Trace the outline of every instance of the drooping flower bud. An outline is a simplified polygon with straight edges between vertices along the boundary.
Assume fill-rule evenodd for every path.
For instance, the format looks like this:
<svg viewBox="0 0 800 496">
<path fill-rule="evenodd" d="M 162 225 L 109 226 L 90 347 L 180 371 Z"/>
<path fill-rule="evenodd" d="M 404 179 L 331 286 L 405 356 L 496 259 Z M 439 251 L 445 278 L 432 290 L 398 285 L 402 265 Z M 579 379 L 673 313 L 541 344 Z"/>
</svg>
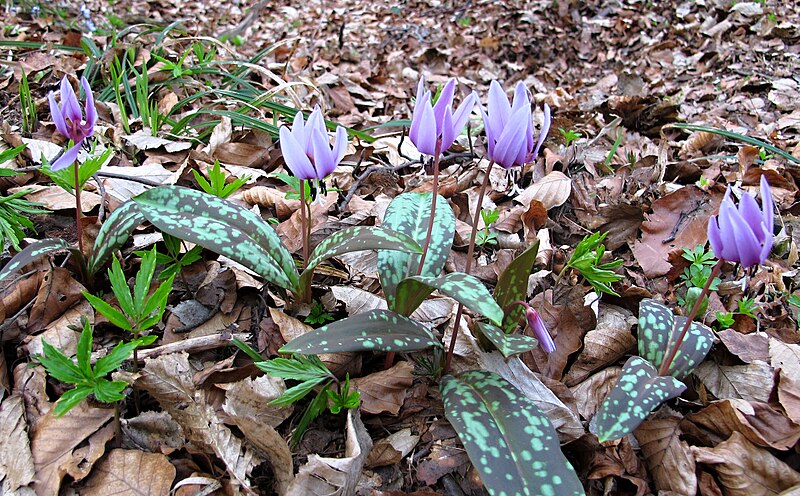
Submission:
<svg viewBox="0 0 800 496">
<path fill-rule="evenodd" d="M 526 319 L 529 326 L 533 332 L 543 350 L 547 353 L 553 353 L 556 349 L 555 344 L 546 326 L 539 313 L 535 309 L 528 305 L 526 305 Z"/>
</svg>

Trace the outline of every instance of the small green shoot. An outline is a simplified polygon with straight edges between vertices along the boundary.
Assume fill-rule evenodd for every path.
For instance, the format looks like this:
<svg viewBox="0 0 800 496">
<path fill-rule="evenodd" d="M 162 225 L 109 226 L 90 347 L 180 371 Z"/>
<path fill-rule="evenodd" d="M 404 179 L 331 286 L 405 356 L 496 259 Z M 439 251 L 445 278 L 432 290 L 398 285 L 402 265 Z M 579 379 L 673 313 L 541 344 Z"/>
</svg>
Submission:
<svg viewBox="0 0 800 496">
<path fill-rule="evenodd" d="M 496 233 L 489 233 L 489 227 L 500 218 L 498 209 L 486 210 L 481 209 L 481 214 L 484 224 L 484 229 L 476 233 L 476 244 L 482 247 L 497 244 L 497 237 Z"/>
<path fill-rule="evenodd" d="M 611 167 L 611 163 L 622 141 L 624 134 L 623 129 L 619 129 L 615 141 L 612 146 L 604 162 L 605 167 L 610 170 L 614 170 Z"/>
<path fill-rule="evenodd" d="M 19 87 L 19 94 L 22 118 L 22 134 L 29 137 L 34 132 L 38 126 L 37 112 L 35 102 L 31 95 L 27 77 L 25 72 L 23 69 L 21 76 Z"/>
<path fill-rule="evenodd" d="M 681 282 L 687 289 L 685 296 L 679 294 L 677 297 L 678 303 L 685 308 L 690 309 L 693 305 L 711 274 L 713 266 L 717 263 L 713 252 L 705 250 L 704 245 L 699 245 L 691 250 L 684 248 L 681 256 L 692 263 L 686 268 L 681 276 Z M 709 289 L 712 290 L 717 290 L 720 282 L 719 278 L 715 278 Z M 700 310 L 703 311 L 707 305 L 707 301 L 704 301 Z"/>
<path fill-rule="evenodd" d="M 218 159 L 212 168 L 208 172 L 208 181 L 196 170 L 192 171 L 196 180 L 201 188 L 206 192 L 220 198 L 227 198 L 241 188 L 250 178 L 249 176 L 244 178 L 236 178 L 230 183 L 226 185 L 226 175 L 221 169 Z"/>
<path fill-rule="evenodd" d="M 726 329 L 731 327 L 735 323 L 734 317 L 734 313 L 730 313 L 716 312 L 716 319 L 721 329 Z"/>
<path fill-rule="evenodd" d="M 19 242 L 24 236 L 24 229 L 34 229 L 34 225 L 27 215 L 48 213 L 51 211 L 41 208 L 42 204 L 26 200 L 21 198 L 32 191 L 24 189 L 9 196 L 0 196 L 0 249 L 4 248 L 7 239 L 15 250 L 20 250 Z M 0 155 L 0 164 L 14 159 L 25 149 L 26 145 L 20 146 L 4 151 Z M 12 169 L 0 168 L 0 177 L 11 177 L 18 173 Z"/>
<path fill-rule="evenodd" d="M 335 391 L 328 389 L 326 390 L 329 400 L 328 407 L 332 414 L 337 415 L 344 409 L 351 409 L 358 408 L 360 401 L 360 394 L 356 391 L 350 391 L 349 374 L 346 374 L 346 378 L 344 383 L 340 385 L 340 391 Z"/>
<path fill-rule="evenodd" d="M 94 143 L 86 161 L 79 165 L 77 161 L 66 168 L 54 172 L 50 168 L 49 164 L 46 164 L 39 170 L 46 175 L 57 185 L 66 191 L 72 193 L 76 192 L 74 173 L 74 167 L 79 167 L 78 172 L 78 178 L 79 182 L 78 189 L 82 190 L 89 179 L 97 173 L 100 169 L 111 157 L 114 151 L 112 148 L 108 148 L 101 155 L 95 155 L 96 147 L 96 143 Z"/>
<path fill-rule="evenodd" d="M 158 275 L 158 280 L 164 280 L 176 275 L 184 268 L 194 263 L 202 258 L 202 246 L 196 245 L 184 253 L 181 253 L 181 245 L 182 241 L 178 238 L 167 234 L 163 234 L 163 239 L 167 252 L 166 254 L 158 252 L 156 256 L 156 263 L 165 266 Z M 148 252 L 143 250 L 134 252 L 137 256 L 144 257 Z"/>
<path fill-rule="evenodd" d="M 470 17 L 460 17 L 457 22 L 462 26 L 467 27 L 471 25 L 473 19 Z"/>
<path fill-rule="evenodd" d="M 124 361 L 130 358 L 132 352 L 138 347 L 152 344 L 157 339 L 155 335 L 139 338 L 127 343 L 121 342 L 107 355 L 97 360 L 93 368 L 91 364 L 92 332 L 88 319 L 82 318 L 83 328 L 77 346 L 76 363 L 59 350 L 43 340 L 43 354 L 35 358 L 44 367 L 49 375 L 62 382 L 75 385 L 74 388 L 64 393 L 56 403 L 53 412 L 57 417 L 62 416 L 90 394 L 102 403 L 112 403 L 122 400 L 126 397 L 122 392 L 127 385 L 125 381 L 110 381 L 104 377 L 118 368 Z"/>
<path fill-rule="evenodd" d="M 565 130 L 562 128 L 558 128 L 560 133 L 561 133 L 565 140 L 565 146 L 568 147 L 575 141 L 582 137 L 582 134 L 570 129 L 571 130 Z"/>
<path fill-rule="evenodd" d="M 602 243 L 607 233 L 595 233 L 586 237 L 577 245 L 573 254 L 562 272 L 570 268 L 577 270 L 598 293 L 606 293 L 611 295 L 618 296 L 611 288 L 610 284 L 618 281 L 623 277 L 611 270 L 622 265 L 623 260 L 619 259 L 606 263 L 601 263 L 605 248 Z"/>
<path fill-rule="evenodd" d="M 318 302 L 315 302 L 311 307 L 310 313 L 304 320 L 305 323 L 312 325 L 322 324 L 323 325 L 328 322 L 336 320 L 335 318 L 327 312 L 325 310 L 324 306 Z"/>
</svg>

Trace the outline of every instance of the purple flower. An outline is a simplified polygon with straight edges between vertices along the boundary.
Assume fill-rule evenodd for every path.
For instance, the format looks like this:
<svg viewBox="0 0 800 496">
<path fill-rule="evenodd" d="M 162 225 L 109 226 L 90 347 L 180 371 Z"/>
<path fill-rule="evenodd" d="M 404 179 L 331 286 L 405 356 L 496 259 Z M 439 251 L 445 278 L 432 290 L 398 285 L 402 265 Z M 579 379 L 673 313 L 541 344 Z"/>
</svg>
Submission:
<svg viewBox="0 0 800 496">
<path fill-rule="evenodd" d="M 744 193 L 739 204 L 738 209 L 731 198 L 731 191 L 729 187 L 720 206 L 719 215 L 710 219 L 708 226 L 708 237 L 715 255 L 719 258 L 728 261 L 741 263 L 744 268 L 748 268 L 758 263 L 763 263 L 770 253 L 773 242 L 773 228 L 774 224 L 773 201 L 770 188 L 765 176 L 762 174 L 760 184 L 762 204 L 760 209 L 755 198 L 751 193 Z"/>
<path fill-rule="evenodd" d="M 525 86 L 521 81 L 517 84 L 512 105 L 499 83 L 492 81 L 489 90 L 488 113 L 480 106 L 487 137 L 487 150 L 488 158 L 506 169 L 533 161 L 536 157 L 549 131 L 550 123 L 550 109 L 548 105 L 544 104 L 544 123 L 537 142 L 535 144 L 530 100 Z"/>
<path fill-rule="evenodd" d="M 61 100 L 61 107 L 56 103 L 54 93 L 50 91 L 48 98 L 53 120 L 58 131 L 73 142 L 73 146 L 67 149 L 55 162 L 50 165 L 52 172 L 68 167 L 76 161 L 80 149 L 85 139 L 93 134 L 97 115 L 92 92 L 88 82 L 85 78 L 81 77 L 81 84 L 86 95 L 85 112 L 85 119 L 76 95 L 66 76 L 62 79 L 60 88 Z"/>
<path fill-rule="evenodd" d="M 475 92 L 467 96 L 454 114 L 452 108 L 456 81 L 453 77 L 444 86 L 435 105 L 432 105 L 432 96 L 430 91 L 424 88 L 424 80 L 420 78 L 409 134 L 410 139 L 421 153 L 432 156 L 436 154 L 436 142 L 441 139 L 440 152 L 449 149 L 466 124 L 478 98 Z"/>
<path fill-rule="evenodd" d="M 280 127 L 280 145 L 284 160 L 291 171 L 298 179 L 320 181 L 333 172 L 346 153 L 347 141 L 347 135 L 345 130 L 342 126 L 337 126 L 335 142 L 332 148 L 319 105 L 317 105 L 305 123 L 301 112 L 297 112 L 290 130 L 287 126 Z"/>
<path fill-rule="evenodd" d="M 538 312 L 529 305 L 526 305 L 526 319 L 529 326 L 534 333 L 542 349 L 547 353 L 553 353 L 556 349 L 555 344 L 546 326 Z"/>
</svg>

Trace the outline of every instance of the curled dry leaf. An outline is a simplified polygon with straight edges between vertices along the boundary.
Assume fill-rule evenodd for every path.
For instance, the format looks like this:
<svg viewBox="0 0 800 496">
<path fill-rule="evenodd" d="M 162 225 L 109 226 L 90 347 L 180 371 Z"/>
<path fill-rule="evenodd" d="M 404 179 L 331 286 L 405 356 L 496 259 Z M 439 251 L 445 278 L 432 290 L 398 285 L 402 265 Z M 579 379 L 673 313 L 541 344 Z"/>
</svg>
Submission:
<svg viewBox="0 0 800 496">
<path fill-rule="evenodd" d="M 733 432 L 729 439 L 712 448 L 696 447 L 690 448 L 697 462 L 710 465 L 717 472 L 717 477 L 726 495 L 733 496 L 752 496 L 773 495 L 800 483 L 800 474 L 767 451 L 756 446 L 750 442 L 741 433 Z"/>
<path fill-rule="evenodd" d="M 647 466 L 654 479 L 659 492 L 668 491 L 676 495 L 694 496 L 697 492 L 697 478 L 695 474 L 695 461 L 686 443 L 680 440 L 681 431 L 679 425 L 683 418 L 664 406 L 653 419 L 647 420 L 635 430 L 634 434 L 639 444 Z"/>
<path fill-rule="evenodd" d="M 718 147 L 723 142 L 723 138 L 721 135 L 705 131 L 698 131 L 692 133 L 683 144 L 680 151 L 684 154 L 693 154 L 696 152 L 708 153 Z"/>
<path fill-rule="evenodd" d="M 722 366 L 713 361 L 704 361 L 693 373 L 701 380 L 708 390 L 712 394 L 718 399 L 736 398 L 751 401 L 768 402 L 773 387 L 774 375 L 773 368 L 763 362 L 756 362 L 747 365 L 727 366 Z"/>
<path fill-rule="evenodd" d="M 367 413 L 373 414 L 388 413 L 396 416 L 403 404 L 406 392 L 413 382 L 413 373 L 414 367 L 412 363 L 407 361 L 401 361 L 389 369 L 373 373 L 361 378 L 353 379 L 351 383 L 353 388 L 360 392 L 361 400 L 361 409 Z"/>
<path fill-rule="evenodd" d="M 757 402 L 749 402 L 742 400 L 724 400 L 712 403 L 698 412 L 688 415 L 687 419 L 718 435 L 723 439 L 728 437 L 735 432 L 739 432 L 751 442 L 759 446 L 768 447 L 783 450 L 791 449 L 800 439 L 800 427 L 774 408 L 770 404 Z"/>
<path fill-rule="evenodd" d="M 347 414 L 345 454 L 344 458 L 328 458 L 313 454 L 309 455 L 307 463 L 301 467 L 294 481 L 286 492 L 286 496 L 327 495 L 339 495 L 343 496 L 355 494 L 356 486 L 365 462 L 372 445 L 372 441 L 361 420 L 358 410 L 350 409 Z"/>
<path fill-rule="evenodd" d="M 570 388 L 576 400 L 578 411 L 585 420 L 589 420 L 594 416 L 605 399 L 612 390 L 621 372 L 622 367 L 608 367 L 593 375 L 576 386 Z"/>
<path fill-rule="evenodd" d="M 111 451 L 103 461 L 97 464 L 86 484 L 81 490 L 81 494 L 89 496 L 99 496 L 111 494 L 117 495 L 154 496 L 168 494 L 176 474 L 176 469 L 165 455 L 158 453 L 148 453 L 137 450 L 116 449 Z"/>
<path fill-rule="evenodd" d="M 121 426 L 123 434 L 123 448 L 137 449 L 154 453 L 161 453 L 167 455 L 174 451 L 183 447 L 185 443 L 185 439 L 182 428 L 166 411 L 158 412 L 148 411 L 130 419 L 121 419 Z"/>
<path fill-rule="evenodd" d="M 415 448 L 421 436 L 411 434 L 411 428 L 406 428 L 392 434 L 387 437 L 376 442 L 369 454 L 366 461 L 366 468 L 378 467 L 397 464 Z"/>
<path fill-rule="evenodd" d="M 771 364 L 776 369 L 780 368 L 784 373 L 792 375 L 794 377 L 800 377 L 800 345 L 796 344 L 788 344 L 773 338 L 769 338 L 769 353 Z"/>
<path fill-rule="evenodd" d="M 68 309 L 77 302 L 84 299 L 81 293 L 85 288 L 73 278 L 69 270 L 61 267 L 56 267 L 44 277 L 43 283 L 40 287 L 34 304 L 31 310 L 27 328 L 34 330 L 41 329 L 57 319 L 61 318 Z"/>
<path fill-rule="evenodd" d="M 800 378 L 781 371 L 778 384 L 778 397 L 781 405 L 784 409 L 788 417 L 794 422 L 800 424 Z"/>
<path fill-rule="evenodd" d="M 745 363 L 751 363 L 757 360 L 768 362 L 770 360 L 769 353 L 769 339 L 763 334 L 759 333 L 743 334 L 733 329 L 726 329 L 717 333 L 718 336 L 727 349 Z"/>
<path fill-rule="evenodd" d="M 555 207 L 563 205 L 569 199 L 572 188 L 572 179 L 559 171 L 553 171 L 541 179 L 535 182 L 530 186 L 518 197 L 514 200 L 524 205 L 528 205 L 533 200 L 537 200 L 543 204 L 544 208 L 548 210 Z"/>
<path fill-rule="evenodd" d="M 33 480 L 35 472 L 25 418 L 25 409 L 22 397 L 15 394 L 0 402 L 0 437 L 3 441 L 0 447 L 0 493 L 7 494 L 15 492 L 18 488 L 28 486 Z"/>
</svg>

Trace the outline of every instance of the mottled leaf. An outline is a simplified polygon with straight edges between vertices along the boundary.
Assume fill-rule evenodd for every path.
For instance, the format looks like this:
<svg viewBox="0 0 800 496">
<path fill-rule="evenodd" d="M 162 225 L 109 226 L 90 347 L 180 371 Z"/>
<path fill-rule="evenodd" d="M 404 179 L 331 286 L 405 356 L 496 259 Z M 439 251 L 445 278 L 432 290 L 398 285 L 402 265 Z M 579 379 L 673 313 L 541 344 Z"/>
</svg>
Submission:
<svg viewBox="0 0 800 496">
<path fill-rule="evenodd" d="M 536 338 L 520 334 L 507 334 L 501 329 L 491 324 L 483 322 L 477 322 L 478 327 L 483 336 L 491 342 L 504 357 L 508 357 L 517 354 L 523 353 L 532 350 L 539 344 Z"/>
<path fill-rule="evenodd" d="M 687 320 L 684 316 L 675 316 L 669 308 L 650 299 L 645 299 L 640 302 L 638 341 L 639 355 L 651 362 L 658 370 L 669 352 L 674 346 Z M 678 352 L 670 365 L 669 374 L 674 377 L 681 380 L 694 370 L 703 360 L 710 350 L 714 340 L 714 335 L 707 326 L 693 321 Z"/>
<path fill-rule="evenodd" d="M 502 310 L 495 302 L 482 282 L 473 276 L 462 273 L 452 273 L 439 277 L 414 276 L 405 279 L 396 287 L 396 297 L 395 310 L 404 315 L 410 315 L 425 299 L 432 292 L 436 290 L 445 295 L 451 297 L 471 310 L 488 318 L 493 322 L 498 325 L 502 322 L 503 316 Z"/>
<path fill-rule="evenodd" d="M 351 252 L 378 249 L 400 251 L 406 253 L 421 253 L 422 249 L 415 240 L 406 234 L 379 227 L 357 226 L 341 230 L 329 236 L 316 247 L 308 261 L 305 269 L 300 277 L 299 290 L 301 299 L 304 293 L 310 290 L 314 269 L 318 264 L 328 258 Z"/>
<path fill-rule="evenodd" d="M 396 251 L 378 250 L 378 267 L 380 279 L 389 308 L 394 308 L 396 288 L 405 277 L 416 275 L 435 277 L 441 273 L 450 250 L 455 233 L 455 217 L 449 203 L 443 198 L 437 196 L 436 211 L 430 242 L 422 271 L 418 275 L 419 256 Z M 396 197 L 390 204 L 386 211 L 383 222 L 384 227 L 406 234 L 415 240 L 420 246 L 424 246 L 429 223 L 432 203 L 431 193 L 405 193 Z"/>
<path fill-rule="evenodd" d="M 92 273 L 97 272 L 111 255 L 122 247 L 133 232 L 145 219 L 137 203 L 133 201 L 127 201 L 111 213 L 102 225 L 95 241 L 93 249 L 88 262 L 88 270 Z"/>
<path fill-rule="evenodd" d="M 290 254 L 270 225 L 254 213 L 238 205 L 203 192 L 175 186 L 160 186 L 149 190 L 134 198 L 147 220 L 166 233 L 224 255 L 253 270 L 270 282 L 287 289 L 296 290 L 299 281 L 298 274 Z"/>
<path fill-rule="evenodd" d="M 627 360 L 613 389 L 601 406 L 597 414 L 597 435 L 600 442 L 620 438 L 636 429 L 647 417 L 650 413 L 662 403 L 679 395 L 686 389 L 685 385 L 675 378 L 670 376 L 658 376 L 656 368 L 646 360 L 637 356 L 633 356 Z"/>
<path fill-rule="evenodd" d="M 283 353 L 313 354 L 358 351 L 378 351 L 393 352 L 418 350 L 441 345 L 426 327 L 397 313 L 386 310 L 373 310 L 332 323 L 300 336 L 283 346 L 278 352 Z"/>
<path fill-rule="evenodd" d="M 584 495 L 583 488 L 572 467 L 561 452 L 557 434 L 546 416 L 526 397 L 499 375 L 486 371 L 470 371 L 457 377 L 446 376 L 442 379 L 441 388 L 446 417 L 456 430 L 489 493 L 493 495 Z"/>
<path fill-rule="evenodd" d="M 56 238 L 52 238 L 34 242 L 15 255 L 3 268 L 0 272 L 0 280 L 4 279 L 13 273 L 38 259 L 43 256 L 55 252 L 69 250 L 79 256 L 78 250 L 72 245 L 64 240 Z"/>
<path fill-rule="evenodd" d="M 539 241 L 537 240 L 509 264 L 500 276 L 494 290 L 494 297 L 498 304 L 505 312 L 502 328 L 505 332 L 510 332 L 519 327 L 524 318 L 525 308 L 520 305 L 515 305 L 510 308 L 506 308 L 514 301 L 526 299 L 528 280 L 538 251 Z"/>
</svg>

